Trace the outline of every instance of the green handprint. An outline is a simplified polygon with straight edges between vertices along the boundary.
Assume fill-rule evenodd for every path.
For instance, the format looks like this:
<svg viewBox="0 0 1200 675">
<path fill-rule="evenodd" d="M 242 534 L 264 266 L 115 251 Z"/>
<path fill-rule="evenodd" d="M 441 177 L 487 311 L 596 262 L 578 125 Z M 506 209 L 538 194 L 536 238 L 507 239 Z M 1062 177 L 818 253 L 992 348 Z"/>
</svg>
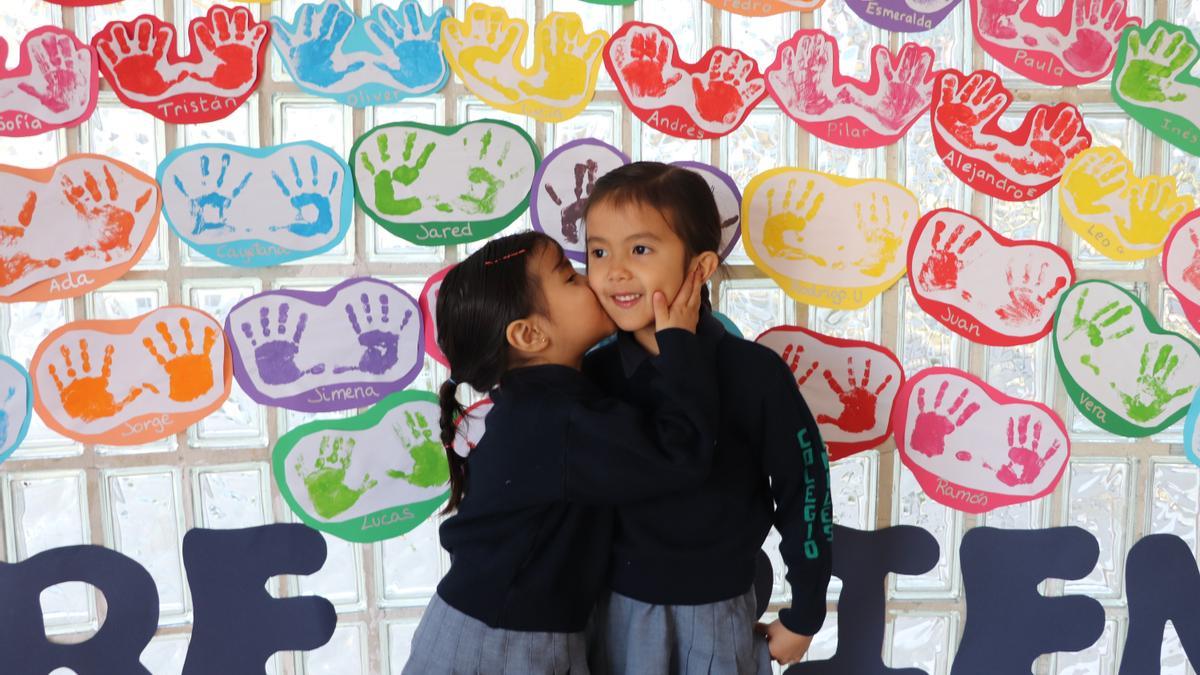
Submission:
<svg viewBox="0 0 1200 675">
<path fill-rule="evenodd" d="M 1196 385 L 1188 385 L 1172 392 L 1167 387 L 1167 381 L 1179 363 L 1179 357 L 1172 354 L 1173 348 L 1169 345 L 1162 345 L 1151 368 L 1149 361 L 1151 344 L 1146 344 L 1141 355 L 1139 375 L 1136 380 L 1137 388 L 1135 393 L 1129 394 L 1120 390 L 1115 383 L 1110 383 L 1119 395 L 1129 418 L 1138 422 L 1148 422 L 1161 415 L 1168 403 L 1191 392 Z"/>
<path fill-rule="evenodd" d="M 390 215 L 405 216 L 419 211 L 423 205 L 422 200 L 414 195 L 403 197 L 397 197 L 397 185 L 408 188 L 416 182 L 437 146 L 431 142 L 425 146 L 415 163 L 410 164 L 416 140 L 416 134 L 410 132 L 406 138 L 404 151 L 401 158 L 404 163 L 391 169 L 386 168 L 393 158 L 390 154 L 388 136 L 380 133 L 376 139 L 380 165 L 378 170 L 367 151 L 363 150 L 360 154 L 360 159 L 363 166 L 375 178 L 375 206 L 382 213 Z"/>
<path fill-rule="evenodd" d="M 1113 325 L 1133 312 L 1133 305 L 1124 305 L 1114 300 L 1093 313 L 1090 317 L 1085 317 L 1083 310 L 1090 289 L 1085 288 L 1078 296 L 1075 315 L 1072 319 L 1072 330 L 1063 338 L 1064 343 L 1080 330 L 1084 330 L 1091 347 L 1101 347 L 1106 340 L 1117 340 L 1131 334 L 1134 329 L 1132 325 L 1123 327 Z M 1100 369 L 1094 362 L 1091 354 L 1082 354 L 1079 362 L 1087 367 L 1096 375 L 1100 375 Z"/>
<path fill-rule="evenodd" d="M 399 470 L 388 470 L 387 474 L 392 478 L 401 479 L 416 487 L 434 487 L 446 484 L 449 480 L 449 470 L 445 450 L 441 444 L 432 437 L 432 431 L 425 416 L 420 413 L 415 414 L 405 411 L 407 434 L 398 424 L 392 428 L 414 462 L 411 472 Z"/>
<path fill-rule="evenodd" d="M 468 191 L 457 196 L 462 203 L 462 208 L 465 212 L 473 214 L 492 214 L 496 208 L 496 197 L 505 182 L 485 166 L 470 166 L 468 170 L 467 179 L 471 186 Z M 480 162 L 485 162 L 491 148 L 493 137 L 492 129 L 483 134 L 478 158 Z M 495 163 L 497 170 L 503 167 L 511 147 L 511 142 L 506 141 Z M 523 167 L 506 178 L 512 181 L 525 171 Z M 462 146 L 467 147 L 469 140 L 464 137 Z M 477 187 L 482 189 L 482 194 L 475 195 Z"/>
<path fill-rule="evenodd" d="M 364 493 L 377 485 L 377 481 L 370 478 L 369 474 L 364 474 L 360 487 L 356 489 L 348 487 L 345 483 L 346 472 L 350 465 L 353 451 L 356 441 L 351 438 L 335 437 L 331 445 L 329 436 L 323 436 L 320 442 L 319 454 L 312 471 L 306 474 L 303 467 L 303 455 L 298 456 L 294 464 L 295 473 L 303 479 L 311 501 L 318 514 L 323 518 L 331 518 L 351 508 Z"/>
<path fill-rule="evenodd" d="M 1187 72 L 1189 63 L 1196 57 L 1198 49 L 1185 30 L 1173 31 L 1158 25 L 1150 36 L 1148 47 L 1143 44 L 1143 34 L 1149 30 L 1131 27 L 1127 39 L 1127 54 L 1124 67 L 1118 77 L 1117 88 L 1129 100 L 1149 103 L 1185 101 L 1189 95 L 1188 91 L 1179 87 L 1178 76 Z"/>
</svg>

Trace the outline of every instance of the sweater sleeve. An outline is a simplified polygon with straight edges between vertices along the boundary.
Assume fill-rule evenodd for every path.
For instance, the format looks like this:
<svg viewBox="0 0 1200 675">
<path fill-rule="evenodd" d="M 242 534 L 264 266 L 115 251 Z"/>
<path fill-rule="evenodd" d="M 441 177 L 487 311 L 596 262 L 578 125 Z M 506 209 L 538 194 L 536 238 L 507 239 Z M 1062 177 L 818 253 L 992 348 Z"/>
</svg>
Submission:
<svg viewBox="0 0 1200 675">
<path fill-rule="evenodd" d="M 779 611 L 780 622 L 791 632 L 812 636 L 821 628 L 826 614 L 826 594 L 832 571 L 832 502 L 829 480 L 828 457 L 815 420 L 786 366 L 775 359 L 768 385 L 764 387 L 763 453 L 775 503 L 775 525 L 781 535 L 780 551 L 787 570 L 786 578 L 792 590 L 792 606 Z"/>
<path fill-rule="evenodd" d="M 653 409 L 642 411 L 614 397 L 607 396 L 573 406 L 566 429 L 563 491 L 565 499 L 595 504 L 618 505 L 646 499 L 701 484 L 708 474 L 716 445 L 715 426 L 719 408 L 714 364 L 701 358 L 697 338 L 685 329 L 669 329 L 656 334 L 661 354 L 652 360 L 661 377 L 654 378 Z"/>
</svg>

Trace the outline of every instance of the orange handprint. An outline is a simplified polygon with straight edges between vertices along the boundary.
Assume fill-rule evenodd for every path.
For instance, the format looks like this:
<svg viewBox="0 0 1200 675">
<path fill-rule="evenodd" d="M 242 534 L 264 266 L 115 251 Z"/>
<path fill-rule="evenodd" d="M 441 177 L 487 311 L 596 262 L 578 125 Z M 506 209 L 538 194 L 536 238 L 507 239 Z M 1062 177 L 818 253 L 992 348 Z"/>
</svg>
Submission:
<svg viewBox="0 0 1200 675">
<path fill-rule="evenodd" d="M 169 360 L 160 352 L 151 337 L 145 337 L 141 342 L 167 373 L 169 378 L 169 397 L 175 401 L 185 402 L 194 400 L 213 389 L 214 381 L 210 354 L 216 342 L 216 331 L 210 326 L 205 326 L 203 336 L 203 344 L 201 353 L 194 353 L 195 346 L 189 319 L 185 317 L 179 319 L 179 325 L 185 341 L 185 352 L 179 355 L 178 346 L 165 322 L 158 322 L 155 327 L 170 354 Z"/>
<path fill-rule="evenodd" d="M 135 201 L 132 212 L 118 202 L 120 195 L 116 180 L 106 164 L 103 168 L 104 180 L 104 191 L 93 173 L 85 171 L 82 186 L 77 184 L 68 176 L 64 175 L 61 182 L 64 196 L 88 225 L 98 229 L 94 234 L 95 244 L 73 248 L 65 254 L 68 260 L 76 260 L 86 254 L 93 252 L 103 253 L 106 262 L 112 259 L 111 251 L 115 249 L 130 250 L 131 246 L 130 238 L 136 222 L 135 213 L 140 213 L 149 203 L 154 192 L 153 188 L 148 189 Z"/>
<path fill-rule="evenodd" d="M 847 358 L 847 375 L 848 387 L 843 388 L 833 376 L 831 370 L 825 369 L 822 374 L 830 388 L 838 397 L 843 409 L 836 418 L 825 414 L 819 414 L 816 421 L 820 424 L 833 424 L 844 431 L 857 433 L 872 429 L 876 423 L 876 412 L 878 397 L 894 378 L 890 373 L 873 391 L 868 388 L 871 377 L 872 359 L 866 359 L 863 380 L 858 381 L 855 373 L 853 356 Z"/>
<path fill-rule="evenodd" d="M 55 258 L 41 260 L 33 258 L 26 253 L 14 250 L 18 240 L 22 239 L 31 223 L 37 204 L 37 194 L 33 191 L 29 191 L 21 210 L 18 214 L 17 225 L 0 225 L 0 282 L 0 286 L 8 286 L 27 274 L 31 270 L 43 267 L 57 268 L 61 262 Z"/>
<path fill-rule="evenodd" d="M 58 374 L 58 370 L 54 364 L 48 365 L 48 371 L 55 383 L 63 409 L 69 416 L 89 422 L 116 415 L 127 405 L 140 396 L 147 389 L 158 394 L 158 389 L 150 383 L 144 383 L 139 387 L 134 387 L 118 402 L 109 390 L 114 347 L 110 344 L 105 347 L 100 376 L 91 375 L 91 362 L 87 339 L 80 338 L 79 343 L 79 355 L 83 376 L 75 369 L 69 347 L 64 344 L 60 349 L 67 376 L 71 380 L 66 386 Z"/>
</svg>

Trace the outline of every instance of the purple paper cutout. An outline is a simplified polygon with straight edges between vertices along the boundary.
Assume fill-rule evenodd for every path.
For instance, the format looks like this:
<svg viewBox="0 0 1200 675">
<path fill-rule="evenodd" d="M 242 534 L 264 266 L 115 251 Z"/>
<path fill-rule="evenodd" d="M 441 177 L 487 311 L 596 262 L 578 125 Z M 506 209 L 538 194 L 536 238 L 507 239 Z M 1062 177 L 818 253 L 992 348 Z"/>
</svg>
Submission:
<svg viewBox="0 0 1200 675">
<path fill-rule="evenodd" d="M 714 191 L 714 197 L 721 212 L 722 235 L 719 256 L 722 261 L 732 252 L 740 238 L 740 225 L 742 194 L 733 178 L 725 172 L 709 164 L 696 161 L 678 161 L 671 164 L 689 169 L 701 175 Z M 734 203 L 727 205 L 729 209 L 721 209 L 723 201 L 727 201 L 731 195 Z M 723 188 L 729 191 L 727 195 L 721 195 L 716 191 Z"/>
<path fill-rule="evenodd" d="M 591 186 L 602 175 L 594 159 L 604 153 L 621 160 L 622 165 L 630 163 L 629 157 L 616 147 L 594 138 L 585 138 L 571 141 L 551 151 L 544 159 L 534 177 L 530 201 L 530 218 L 533 228 L 552 237 L 562 246 L 567 257 L 577 262 L 586 262 L 586 244 L 582 235 L 582 218 Z M 595 147 L 595 155 L 590 155 L 588 165 L 578 164 L 572 169 L 575 175 L 575 191 L 561 194 L 544 181 L 548 169 L 557 167 L 557 159 L 568 151 L 583 146 Z M 544 200 L 550 200 L 559 208 L 560 220 L 554 223 L 543 223 L 539 212 L 545 205 Z"/>
<path fill-rule="evenodd" d="M 401 390 L 417 378 L 424 361 L 424 329 L 418 302 L 402 289 L 379 279 L 360 277 L 347 280 L 325 291 L 273 290 L 246 298 L 230 309 L 224 328 L 233 358 L 233 372 L 238 383 L 255 402 L 305 412 L 322 412 L 350 409 L 371 405 L 393 392 Z M 297 309 L 292 301 L 329 308 L 349 286 L 364 286 L 358 293 L 345 295 L 342 299 L 346 333 L 355 339 L 323 354 L 331 363 L 298 363 L 305 334 L 310 328 L 310 309 Z M 276 396 L 262 390 L 248 369 L 252 367 L 263 384 L 276 386 L 292 384 L 307 376 L 324 376 L 325 381 L 294 394 Z M 395 367 L 403 358 L 411 359 L 413 365 L 394 379 L 382 381 L 377 378 Z M 406 330 L 417 330 L 415 342 L 410 339 L 417 353 L 409 355 L 401 354 L 401 337 Z M 251 302 L 259 303 L 267 296 L 279 298 L 278 304 L 264 304 L 255 315 L 242 315 L 241 308 Z M 390 294 L 404 298 L 408 307 L 396 307 L 389 298 Z M 361 351 L 356 359 L 350 356 L 352 343 Z"/>
<path fill-rule="evenodd" d="M 869 24 L 888 31 L 907 33 L 916 33 L 934 30 L 963 0 L 845 0 L 845 4 L 859 17 Z"/>
</svg>

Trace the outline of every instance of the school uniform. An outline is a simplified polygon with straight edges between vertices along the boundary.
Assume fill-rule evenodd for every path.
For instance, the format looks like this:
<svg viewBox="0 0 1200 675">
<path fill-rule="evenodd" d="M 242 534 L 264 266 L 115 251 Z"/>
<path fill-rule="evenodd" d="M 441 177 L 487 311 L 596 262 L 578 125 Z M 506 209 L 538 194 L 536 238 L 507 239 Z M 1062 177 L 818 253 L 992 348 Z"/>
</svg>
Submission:
<svg viewBox="0 0 1200 675">
<path fill-rule="evenodd" d="M 452 563 L 414 636 L 412 653 L 404 674 L 588 674 L 583 632 L 598 596 L 604 591 L 614 524 L 613 507 L 699 484 L 707 474 L 716 440 L 711 425 L 719 408 L 714 368 L 699 363 L 699 340 L 687 330 L 671 329 L 657 333 L 663 352 L 651 365 L 661 375 L 647 394 L 648 408 L 636 408 L 604 394 L 578 370 L 553 364 L 509 370 L 491 395 L 494 405 L 488 415 L 486 433 L 468 457 L 465 496 L 456 513 L 440 529 L 441 543 L 451 555 Z"/>
<path fill-rule="evenodd" d="M 770 658 L 765 639 L 753 634 L 755 559 L 772 525 L 782 534 L 781 552 L 792 592 L 792 606 L 780 611 L 780 622 L 792 632 L 813 636 L 826 616 L 826 592 L 831 574 L 832 519 L 827 457 L 814 419 L 798 391 L 794 377 L 776 353 L 763 346 L 732 336 L 708 310 L 702 313 L 697 333 L 703 360 L 716 365 L 720 402 L 716 451 L 708 477 L 699 487 L 617 508 L 609 595 L 598 602 L 589 649 L 592 670 L 599 673 L 633 674 L 770 673 Z M 646 405 L 660 375 L 632 334 L 621 332 L 614 342 L 588 354 L 583 370 L 606 391 L 636 405 Z"/>
</svg>

